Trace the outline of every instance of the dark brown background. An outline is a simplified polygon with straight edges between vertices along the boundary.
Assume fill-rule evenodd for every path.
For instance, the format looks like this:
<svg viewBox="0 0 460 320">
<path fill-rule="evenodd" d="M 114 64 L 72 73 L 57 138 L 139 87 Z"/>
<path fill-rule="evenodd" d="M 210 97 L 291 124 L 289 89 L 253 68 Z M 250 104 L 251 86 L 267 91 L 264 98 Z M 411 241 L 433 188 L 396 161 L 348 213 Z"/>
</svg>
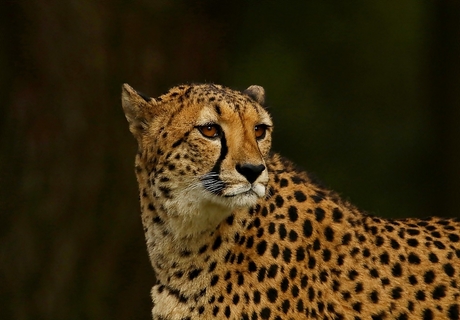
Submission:
<svg viewBox="0 0 460 320">
<path fill-rule="evenodd" d="M 126 82 L 153 97 L 182 82 L 217 82 L 239 89 L 255 84 L 264 85 L 276 125 L 274 148 L 315 173 L 326 183 L 362 208 L 379 215 L 393 217 L 438 215 L 460 216 L 460 1 L 415 1 L 368 2 L 299 1 L 262 3 L 242 1 L 125 1 L 4 0 L 0 2 L 0 188 L 0 314 L 2 319 L 148 319 L 150 315 L 149 289 L 154 281 L 145 250 L 137 200 L 137 188 L 133 171 L 133 159 L 136 147 L 122 113 L 119 99 L 121 83 Z"/>
</svg>

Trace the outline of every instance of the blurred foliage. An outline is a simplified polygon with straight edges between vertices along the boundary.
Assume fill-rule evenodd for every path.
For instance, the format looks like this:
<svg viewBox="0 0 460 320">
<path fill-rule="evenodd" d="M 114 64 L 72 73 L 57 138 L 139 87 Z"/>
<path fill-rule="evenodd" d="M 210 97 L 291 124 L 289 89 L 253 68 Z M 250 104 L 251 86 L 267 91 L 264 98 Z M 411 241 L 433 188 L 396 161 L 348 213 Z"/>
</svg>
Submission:
<svg viewBox="0 0 460 320">
<path fill-rule="evenodd" d="M 432 215 L 459 216 L 460 158 L 460 3 L 455 1 L 353 2 L 312 1 L 269 2 L 215 1 L 109 1 L 5 0 L 0 3 L 0 99 L 0 207 L 2 211 L 0 222 L 0 314 L 3 319 L 150 319 L 149 291 L 154 281 L 144 245 L 137 201 L 137 188 L 133 171 L 135 143 L 129 133 L 119 102 L 120 84 L 126 81 L 139 90 L 154 96 L 181 82 L 215 82 L 239 89 L 255 84 L 264 85 L 276 126 L 274 149 L 294 160 L 301 166 L 317 174 L 323 182 L 363 209 L 387 217 L 424 216 Z"/>
</svg>

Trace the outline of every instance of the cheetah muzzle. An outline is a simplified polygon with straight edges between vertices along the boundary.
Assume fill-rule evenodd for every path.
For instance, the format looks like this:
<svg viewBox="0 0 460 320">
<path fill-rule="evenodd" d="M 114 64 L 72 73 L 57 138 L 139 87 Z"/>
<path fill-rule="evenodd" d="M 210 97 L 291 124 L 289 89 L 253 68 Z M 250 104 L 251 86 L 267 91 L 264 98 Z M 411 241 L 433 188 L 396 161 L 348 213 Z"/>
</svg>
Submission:
<svg viewBox="0 0 460 320">
<path fill-rule="evenodd" d="M 265 94 L 261 86 L 252 86 L 242 92 L 213 84 L 181 85 L 154 99 L 139 93 L 125 83 L 122 94 L 122 104 L 131 131 L 138 143 L 135 170 L 139 186 L 142 220 L 149 256 L 158 281 L 152 288 L 153 319 L 171 320 L 200 319 L 413 319 L 460 319 L 460 221 L 440 218 L 387 220 L 363 213 L 331 191 L 318 184 L 305 172 L 299 170 L 289 161 L 270 151 L 273 126 L 271 118 L 264 106 Z"/>
</svg>

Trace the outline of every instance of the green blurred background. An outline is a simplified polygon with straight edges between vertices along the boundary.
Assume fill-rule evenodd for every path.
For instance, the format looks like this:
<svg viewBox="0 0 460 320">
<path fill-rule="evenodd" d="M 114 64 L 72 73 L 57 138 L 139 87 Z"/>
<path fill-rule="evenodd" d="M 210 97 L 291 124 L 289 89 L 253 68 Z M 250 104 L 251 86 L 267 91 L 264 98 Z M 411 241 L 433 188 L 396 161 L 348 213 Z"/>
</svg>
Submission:
<svg viewBox="0 0 460 320">
<path fill-rule="evenodd" d="M 5 0 L 0 2 L 0 188 L 0 319 L 150 319 L 149 291 L 154 279 L 144 246 L 133 165 L 136 144 L 129 131 L 120 106 L 120 88 L 123 81 L 152 96 L 157 96 L 176 84 L 186 82 L 217 82 L 240 90 L 255 83 L 265 87 L 269 106 L 275 120 L 274 148 L 315 174 L 326 184 L 363 209 L 380 216 L 397 217 L 438 215 L 460 216 L 460 1 L 454 1 L 250 1 L 175 1 Z"/>
</svg>

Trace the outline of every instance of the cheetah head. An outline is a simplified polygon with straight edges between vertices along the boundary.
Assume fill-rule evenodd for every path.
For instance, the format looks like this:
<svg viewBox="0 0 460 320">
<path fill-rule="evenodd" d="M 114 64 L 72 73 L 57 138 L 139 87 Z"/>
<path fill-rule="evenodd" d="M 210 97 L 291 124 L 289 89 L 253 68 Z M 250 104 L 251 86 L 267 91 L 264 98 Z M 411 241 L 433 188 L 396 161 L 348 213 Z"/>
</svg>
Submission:
<svg viewBox="0 0 460 320">
<path fill-rule="evenodd" d="M 125 83 L 122 94 L 122 105 L 132 133 L 138 141 L 139 151 L 136 160 L 136 173 L 143 196 L 148 197 L 156 208 L 161 208 L 171 217 L 180 217 L 203 227 L 213 227 L 237 208 L 253 206 L 267 194 L 268 175 L 265 163 L 271 144 L 272 121 L 268 113 L 262 106 L 264 102 L 264 91 L 262 87 L 252 86 L 242 92 L 211 84 L 185 85 L 172 88 L 169 92 L 155 99 L 142 95 Z"/>
</svg>

